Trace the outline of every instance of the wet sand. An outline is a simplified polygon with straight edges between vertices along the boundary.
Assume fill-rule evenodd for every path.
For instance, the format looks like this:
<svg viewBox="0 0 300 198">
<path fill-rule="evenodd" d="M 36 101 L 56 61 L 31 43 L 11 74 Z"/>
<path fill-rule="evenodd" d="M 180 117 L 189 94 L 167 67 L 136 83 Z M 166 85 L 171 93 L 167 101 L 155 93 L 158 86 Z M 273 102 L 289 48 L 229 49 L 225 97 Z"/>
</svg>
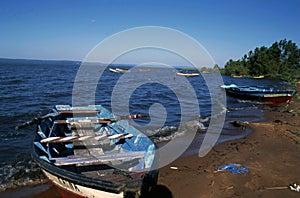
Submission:
<svg viewBox="0 0 300 198">
<path fill-rule="evenodd" d="M 295 99 L 289 103 L 281 104 L 276 107 L 269 107 L 269 111 L 265 115 L 266 121 L 258 123 L 250 123 L 249 126 L 254 130 L 251 134 L 244 138 L 222 143 L 216 146 L 204 157 L 200 158 L 196 155 L 188 156 L 180 158 L 169 165 L 160 169 L 158 184 L 153 196 L 166 198 L 170 197 L 179 198 L 187 197 L 191 198 L 220 197 L 273 197 L 299 197 L 300 193 L 292 191 L 288 188 L 288 184 L 295 183 L 300 184 L 300 99 Z M 56 198 L 60 197 L 57 191 L 49 184 L 45 184 L 44 188 L 30 187 L 9 192 L 0 193 L 0 197 L 26 197 L 35 198 L 39 197 L 48 198 Z M 234 163 L 242 164 L 248 167 L 251 171 L 241 174 L 234 174 L 224 171 L 218 172 L 214 171 L 214 166 L 219 166 Z M 300 86 L 298 86 L 297 92 L 300 93 Z M 23 193 L 31 190 L 31 194 Z M 177 167 L 173 169 L 169 167 Z"/>
<path fill-rule="evenodd" d="M 250 123 L 249 126 L 254 130 L 251 134 L 244 138 L 222 143 L 214 147 L 205 157 L 201 158 L 195 155 L 181 158 L 169 165 L 161 169 L 158 183 L 169 189 L 173 198 L 180 198 L 187 197 L 191 198 L 220 197 L 247 197 L 251 198 L 256 197 L 300 197 L 300 192 L 291 191 L 288 187 L 289 184 L 294 183 L 300 184 L 300 99 L 294 99 L 292 102 L 280 105 L 279 107 L 270 107 L 269 111 L 265 114 L 266 121 L 259 123 Z M 218 172 L 214 171 L 214 166 L 220 166 L 234 163 L 242 164 L 248 167 L 251 171 L 241 174 L 233 174 L 226 171 Z M 300 93 L 300 86 L 298 86 L 298 93 Z M 177 169 L 172 169 L 169 167 L 176 167 Z"/>
<path fill-rule="evenodd" d="M 3 198 L 59 198 L 61 197 L 57 190 L 50 184 L 52 183 L 45 183 L 45 184 L 34 186 L 23 187 L 16 189 L 8 190 L 0 193 L 0 197 Z"/>
</svg>

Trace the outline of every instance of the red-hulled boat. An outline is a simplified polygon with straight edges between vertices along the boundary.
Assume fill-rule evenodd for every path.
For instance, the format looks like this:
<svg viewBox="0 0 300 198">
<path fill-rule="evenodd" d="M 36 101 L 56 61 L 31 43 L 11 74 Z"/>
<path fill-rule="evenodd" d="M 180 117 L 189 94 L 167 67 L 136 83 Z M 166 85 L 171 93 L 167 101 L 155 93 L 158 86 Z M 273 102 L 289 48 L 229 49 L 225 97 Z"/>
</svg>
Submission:
<svg viewBox="0 0 300 198">
<path fill-rule="evenodd" d="M 227 94 L 244 99 L 257 100 L 264 102 L 279 103 L 286 102 L 292 99 L 294 94 L 296 93 L 296 91 L 292 89 L 279 89 L 269 88 L 254 86 L 238 86 L 234 84 L 230 84 L 232 85 L 222 85 L 221 87 L 225 89 Z"/>
</svg>

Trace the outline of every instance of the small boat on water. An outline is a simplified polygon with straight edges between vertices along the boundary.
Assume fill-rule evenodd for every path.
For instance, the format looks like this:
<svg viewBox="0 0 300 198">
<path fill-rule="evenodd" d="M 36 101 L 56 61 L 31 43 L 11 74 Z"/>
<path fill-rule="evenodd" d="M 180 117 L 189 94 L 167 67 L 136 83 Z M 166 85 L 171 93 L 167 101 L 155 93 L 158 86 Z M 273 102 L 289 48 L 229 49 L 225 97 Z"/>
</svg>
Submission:
<svg viewBox="0 0 300 198">
<path fill-rule="evenodd" d="M 32 155 L 34 159 L 39 165 L 44 173 L 57 188 L 63 197 L 86 197 L 90 198 L 107 197 L 139 197 L 147 193 L 156 185 L 158 173 L 157 169 L 153 169 L 155 160 L 155 145 L 147 136 L 128 124 L 128 119 L 139 118 L 145 117 L 142 115 L 115 116 L 101 105 L 92 105 L 85 107 L 72 107 L 68 105 L 57 105 L 47 115 L 40 117 L 16 127 L 17 130 L 30 125 L 36 125 L 36 135 L 34 139 L 34 143 Z"/>
<path fill-rule="evenodd" d="M 139 69 L 139 72 L 153 72 L 153 70 L 151 69 Z"/>
<path fill-rule="evenodd" d="M 260 76 L 254 76 L 251 78 L 258 79 L 262 79 L 266 77 L 262 75 L 258 75 Z"/>
<path fill-rule="evenodd" d="M 234 84 L 230 84 L 232 85 L 222 85 L 221 87 L 225 89 L 227 93 L 233 96 L 245 99 L 251 99 L 258 100 L 264 102 L 269 102 L 276 103 L 285 102 L 292 99 L 293 95 L 297 92 L 295 90 L 291 90 L 279 89 L 269 88 L 254 86 L 238 86 Z"/>
<path fill-rule="evenodd" d="M 177 75 L 180 76 L 191 77 L 195 77 L 201 75 L 198 73 L 185 73 L 177 72 Z"/>
<path fill-rule="evenodd" d="M 234 78 L 243 78 L 245 76 L 241 75 L 230 75 Z"/>
<path fill-rule="evenodd" d="M 128 69 L 114 68 L 116 69 L 110 68 L 109 67 L 109 71 L 116 73 L 125 73 L 130 71 Z"/>
</svg>

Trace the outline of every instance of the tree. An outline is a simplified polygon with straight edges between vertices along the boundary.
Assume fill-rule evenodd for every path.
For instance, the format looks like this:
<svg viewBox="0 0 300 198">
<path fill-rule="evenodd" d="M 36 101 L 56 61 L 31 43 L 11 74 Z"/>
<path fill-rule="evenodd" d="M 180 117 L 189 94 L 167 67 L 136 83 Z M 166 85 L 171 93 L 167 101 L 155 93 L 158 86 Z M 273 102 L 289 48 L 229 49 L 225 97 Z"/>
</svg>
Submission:
<svg viewBox="0 0 300 198">
<path fill-rule="evenodd" d="M 253 52 L 252 49 L 239 60 L 234 61 L 231 59 L 225 64 L 224 73 L 227 75 L 231 75 L 233 74 L 238 75 L 242 74 L 247 75 L 263 75 L 271 77 L 275 77 L 290 81 L 293 79 L 300 79 L 300 49 L 298 49 L 297 45 L 290 40 L 283 39 L 283 40 L 274 43 L 268 48 L 264 46 L 255 48 Z"/>
</svg>

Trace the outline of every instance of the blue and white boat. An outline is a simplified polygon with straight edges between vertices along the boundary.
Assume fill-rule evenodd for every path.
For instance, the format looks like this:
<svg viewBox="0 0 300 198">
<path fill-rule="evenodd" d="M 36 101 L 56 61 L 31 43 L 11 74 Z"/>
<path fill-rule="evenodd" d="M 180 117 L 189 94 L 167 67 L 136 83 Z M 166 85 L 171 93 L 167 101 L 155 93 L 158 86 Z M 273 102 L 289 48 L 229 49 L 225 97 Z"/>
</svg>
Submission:
<svg viewBox="0 0 300 198">
<path fill-rule="evenodd" d="M 244 99 L 252 99 L 261 101 L 265 102 L 269 102 L 276 103 L 285 102 L 292 99 L 293 95 L 297 92 L 295 90 L 291 89 L 278 89 L 262 87 L 254 86 L 238 86 L 234 84 L 230 84 L 232 85 L 222 85 L 221 87 L 225 89 L 227 94 Z"/>
<path fill-rule="evenodd" d="M 144 134 L 128 124 L 128 119 L 135 118 L 141 118 L 142 115 L 134 115 L 120 117 L 116 116 L 100 105 L 92 105 L 85 107 L 72 107 L 68 105 L 57 105 L 48 114 L 16 127 L 19 129 L 32 124 L 36 124 L 36 133 L 32 155 L 34 159 L 40 166 L 43 172 L 57 188 L 63 197 L 138 197 L 149 192 L 156 184 L 158 175 L 158 171 L 154 167 L 156 157 L 155 152 L 155 144 Z"/>
</svg>

